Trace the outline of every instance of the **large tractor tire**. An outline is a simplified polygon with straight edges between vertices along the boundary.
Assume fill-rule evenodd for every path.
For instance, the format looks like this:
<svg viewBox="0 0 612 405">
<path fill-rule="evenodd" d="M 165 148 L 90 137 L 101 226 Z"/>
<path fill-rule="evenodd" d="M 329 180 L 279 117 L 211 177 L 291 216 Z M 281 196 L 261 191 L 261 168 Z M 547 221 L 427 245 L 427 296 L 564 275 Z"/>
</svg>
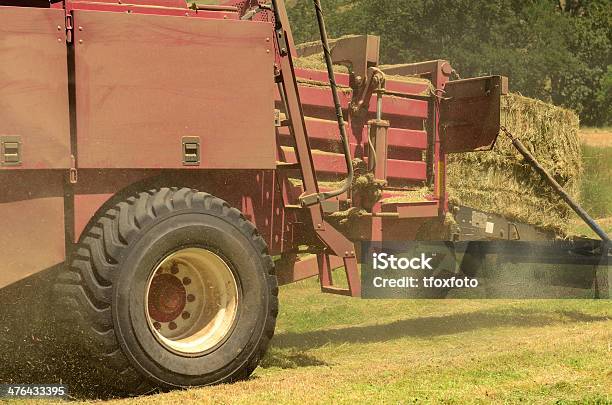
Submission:
<svg viewBox="0 0 612 405">
<path fill-rule="evenodd" d="M 66 319 L 62 322 L 67 332 L 79 337 L 78 341 L 93 357 L 92 361 L 102 369 L 105 380 L 117 393 L 138 394 L 157 388 L 166 389 L 207 385 L 245 379 L 254 371 L 265 352 L 273 335 L 278 311 L 278 289 L 272 261 L 265 243 L 251 223 L 238 211 L 219 198 L 190 189 L 162 188 L 137 195 L 119 203 L 94 220 L 81 238 L 68 269 L 60 276 L 55 291 Z"/>
</svg>

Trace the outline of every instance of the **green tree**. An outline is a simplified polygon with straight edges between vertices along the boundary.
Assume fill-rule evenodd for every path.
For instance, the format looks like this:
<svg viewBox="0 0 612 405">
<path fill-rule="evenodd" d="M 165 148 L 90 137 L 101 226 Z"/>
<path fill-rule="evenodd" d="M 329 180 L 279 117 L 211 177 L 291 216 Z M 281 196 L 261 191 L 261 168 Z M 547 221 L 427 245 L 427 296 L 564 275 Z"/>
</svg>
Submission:
<svg viewBox="0 0 612 405">
<path fill-rule="evenodd" d="M 383 63 L 400 63 L 434 59 L 448 59 L 462 76 L 500 74 L 509 76 L 512 91 L 571 108 L 579 113 L 584 123 L 592 125 L 610 124 L 610 74 L 612 15 L 612 3 L 606 0 L 457 0 L 450 2 L 434 0 L 355 0 L 322 0 L 330 36 L 335 37 L 346 34 L 373 34 L 382 36 L 381 56 Z M 300 42 L 316 40 L 318 36 L 312 1 L 300 0 L 290 10 L 296 40 Z"/>
</svg>

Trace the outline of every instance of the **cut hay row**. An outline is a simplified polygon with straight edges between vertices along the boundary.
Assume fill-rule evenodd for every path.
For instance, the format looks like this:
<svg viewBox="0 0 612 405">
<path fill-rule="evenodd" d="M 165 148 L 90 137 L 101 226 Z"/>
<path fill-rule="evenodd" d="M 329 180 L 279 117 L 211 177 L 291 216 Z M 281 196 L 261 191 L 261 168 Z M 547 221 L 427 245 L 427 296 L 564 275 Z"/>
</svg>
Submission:
<svg viewBox="0 0 612 405">
<path fill-rule="evenodd" d="M 450 155 L 448 164 L 449 188 L 452 202 L 489 212 L 503 215 L 510 219 L 531 224 L 564 235 L 568 229 L 571 210 L 533 170 L 523 160 L 522 156 L 516 151 L 507 137 L 501 135 L 492 151 Z M 581 152 L 578 134 L 579 123 L 577 115 L 568 110 L 515 94 L 503 97 L 501 123 L 527 147 L 537 159 L 569 193 L 573 198 L 578 198 L 582 173 Z"/>
</svg>

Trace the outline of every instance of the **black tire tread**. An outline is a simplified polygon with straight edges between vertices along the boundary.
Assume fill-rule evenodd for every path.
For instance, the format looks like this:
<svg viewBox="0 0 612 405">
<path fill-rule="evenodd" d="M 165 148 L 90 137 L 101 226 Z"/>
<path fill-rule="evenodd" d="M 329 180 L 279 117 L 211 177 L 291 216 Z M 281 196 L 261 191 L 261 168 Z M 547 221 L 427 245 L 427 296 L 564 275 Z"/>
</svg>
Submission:
<svg viewBox="0 0 612 405">
<path fill-rule="evenodd" d="M 273 262 L 268 253 L 267 245 L 254 226 L 239 210 L 230 207 L 225 201 L 206 193 L 187 188 L 161 188 L 143 192 L 118 203 L 102 215 L 94 219 L 76 247 L 70 265 L 58 278 L 54 290 L 63 315 L 63 325 L 70 325 L 66 332 L 75 335 L 73 325 L 77 325 L 76 337 L 100 366 L 115 390 L 130 394 L 141 394 L 153 389 L 148 380 L 140 375 L 124 354 L 114 333 L 111 309 L 112 286 L 118 275 L 120 255 L 138 235 L 142 228 L 162 215 L 195 207 L 214 213 L 230 222 L 249 238 L 259 253 L 266 269 L 267 280 L 271 296 L 269 314 L 259 346 L 243 367 L 220 383 L 247 378 L 254 370 L 267 349 L 274 332 L 278 308 L 278 288 Z"/>
</svg>

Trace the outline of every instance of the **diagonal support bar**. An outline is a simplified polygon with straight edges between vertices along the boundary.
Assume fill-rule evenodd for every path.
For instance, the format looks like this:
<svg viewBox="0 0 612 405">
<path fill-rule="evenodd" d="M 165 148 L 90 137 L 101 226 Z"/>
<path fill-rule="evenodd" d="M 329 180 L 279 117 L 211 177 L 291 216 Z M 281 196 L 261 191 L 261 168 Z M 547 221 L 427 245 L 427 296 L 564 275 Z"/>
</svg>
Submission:
<svg viewBox="0 0 612 405">
<path fill-rule="evenodd" d="M 302 197 L 313 195 L 323 197 L 312 200 L 310 204 L 305 205 L 310 213 L 314 229 L 319 238 L 333 255 L 343 258 L 349 285 L 349 289 L 341 289 L 331 288 L 331 279 L 327 286 L 321 278 L 322 290 L 326 292 L 355 296 L 361 296 L 361 288 L 357 263 L 355 256 L 355 245 L 323 219 L 323 213 L 321 202 L 325 197 L 319 193 L 318 185 L 302 107 L 292 59 L 294 54 L 293 40 L 289 27 L 288 17 L 283 0 L 273 0 L 276 23 L 277 40 L 280 52 L 280 63 L 277 79 L 281 96 L 286 107 L 286 111 L 290 125 L 289 129 L 295 140 L 295 148 L 304 186 L 304 193 Z M 352 172 L 352 165 L 349 152 L 347 160 L 348 169 Z M 348 143 L 348 138 L 344 136 L 343 142 Z M 342 117 L 342 121 L 341 129 L 345 130 Z M 333 192 L 329 195 L 333 196 Z M 351 183 L 352 179 L 347 184 Z"/>
<path fill-rule="evenodd" d="M 560 184 L 542 167 L 536 159 L 522 143 L 516 138 L 503 126 L 499 129 L 511 140 L 513 145 L 525 159 L 534 169 L 576 213 L 605 243 L 610 243 L 611 241 L 608 235 L 582 207 L 570 197 Z"/>
</svg>

